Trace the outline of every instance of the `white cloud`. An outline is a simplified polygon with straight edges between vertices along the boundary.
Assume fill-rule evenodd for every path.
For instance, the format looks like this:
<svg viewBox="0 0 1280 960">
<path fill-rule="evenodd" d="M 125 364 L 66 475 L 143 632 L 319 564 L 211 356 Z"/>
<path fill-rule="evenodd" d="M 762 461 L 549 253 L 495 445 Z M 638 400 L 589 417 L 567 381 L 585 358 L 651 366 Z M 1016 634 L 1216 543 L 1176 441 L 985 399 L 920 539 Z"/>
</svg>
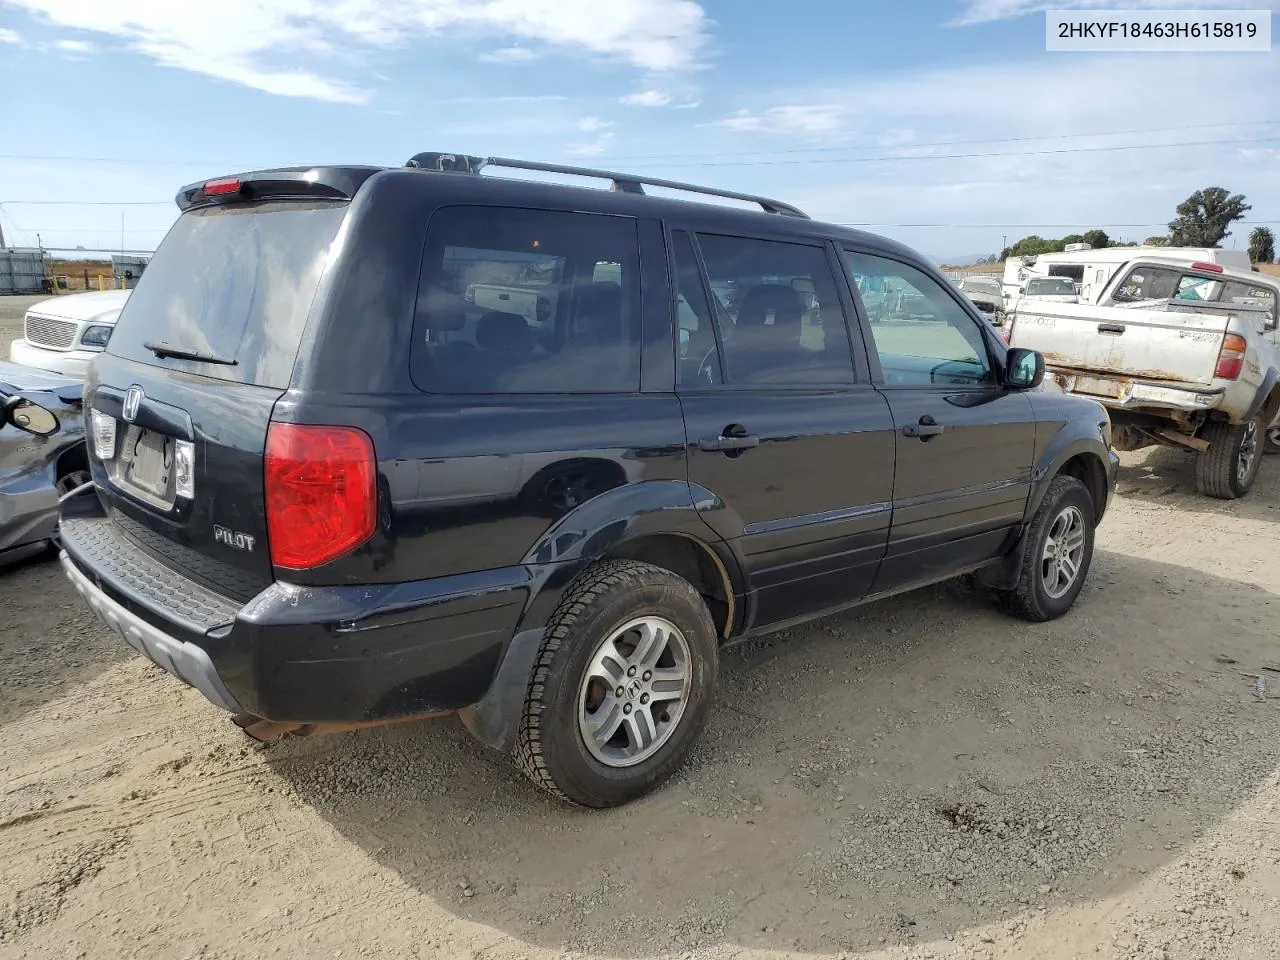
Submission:
<svg viewBox="0 0 1280 960">
<path fill-rule="evenodd" d="M 274 94 L 348 103 L 367 102 L 371 92 L 332 74 L 336 64 L 367 52 L 443 35 L 511 38 L 616 61 L 648 71 L 671 71 L 695 66 L 710 26 L 702 5 L 694 0 L 472 0 L 403 0 L 389 4 L 373 0 L 223 0 L 214 8 L 194 0 L 135 0 L 123 5 L 91 0 L 5 0 L 59 25 L 116 37 L 161 65 L 188 70 Z M 210 29 L 210 17 L 232 27 Z"/>
<path fill-rule="evenodd" d="M 619 102 L 624 105 L 638 107 L 660 107 L 670 104 L 672 100 L 670 94 L 658 89 L 652 89 L 622 96 Z"/>
<path fill-rule="evenodd" d="M 844 136 L 847 132 L 851 114 L 847 105 L 832 103 L 792 104 L 774 107 L 758 112 L 742 109 L 716 122 L 721 129 L 741 133 L 759 133 L 775 136 L 809 138 L 835 138 Z"/>
<path fill-rule="evenodd" d="M 15 31 L 7 28 L 0 28 L 0 43 L 15 45 L 21 45 L 23 42 L 21 35 Z"/>
<path fill-rule="evenodd" d="M 1195 190 L 1213 183 L 1247 195 L 1259 220 L 1280 218 L 1280 185 L 1274 177 L 1276 142 L 1245 144 L 1237 141 L 1280 138 L 1280 128 L 1254 122 L 1274 115 L 1275 54 L 1232 57 L 1153 54 L 1139 57 L 1080 56 L 850 78 L 845 84 L 789 92 L 780 105 L 757 102 L 713 125 L 701 148 L 707 153 L 742 154 L 693 173 L 702 160 L 651 167 L 656 176 L 713 181 L 730 189 L 766 193 L 793 202 L 819 219 L 876 224 L 868 229 L 895 236 L 923 251 L 944 254 L 995 252 L 1006 233 L 1010 241 L 1031 233 L 1055 236 L 1096 225 L 1131 240 L 1162 232 L 1177 203 Z M 1205 145 L 1130 150 L 1054 153 L 1049 151 L 1129 145 L 1201 143 Z M 1159 84 L 1161 102 L 1179 104 L 1174 115 L 1151 109 L 1152 82 Z M 1226 245 L 1248 234 L 1241 224 Z M 1004 154 L 921 160 L 958 154 Z M 944 141 L 990 140 L 931 147 Z M 899 224 L 959 225 L 908 228 Z M 999 105 L 985 111 L 974 104 Z"/>
<path fill-rule="evenodd" d="M 478 59 L 483 63 L 502 64 L 525 63 L 539 59 L 539 53 L 524 47 L 515 46 L 497 49 L 480 55 Z"/>
<path fill-rule="evenodd" d="M 1227 8 L 1243 8 L 1239 0 L 1196 0 L 1190 4 L 1177 0 L 1125 0 L 1121 4 L 1114 0 L 966 0 L 962 13 L 953 21 L 951 25 L 968 25 L 1009 19 L 1050 10 L 1058 10 L 1171 9 L 1183 7 L 1198 9 Z M 1267 7 L 1267 3 L 1255 3 L 1251 7 Z"/>
<path fill-rule="evenodd" d="M 567 152 L 571 155 L 576 156 L 589 157 L 602 155 L 613 145 L 616 135 L 612 132 L 606 132 L 597 138 L 591 141 L 576 144 L 569 147 Z"/>
<path fill-rule="evenodd" d="M 578 130 L 585 133 L 590 133 L 603 131 L 613 126 L 613 122 L 609 121 L 605 121 L 597 117 L 585 117 L 578 121 L 577 126 Z"/>
<path fill-rule="evenodd" d="M 78 40 L 63 39 L 55 42 L 54 46 L 59 50 L 66 53 L 85 55 L 92 53 L 96 48 L 91 42 Z"/>
</svg>

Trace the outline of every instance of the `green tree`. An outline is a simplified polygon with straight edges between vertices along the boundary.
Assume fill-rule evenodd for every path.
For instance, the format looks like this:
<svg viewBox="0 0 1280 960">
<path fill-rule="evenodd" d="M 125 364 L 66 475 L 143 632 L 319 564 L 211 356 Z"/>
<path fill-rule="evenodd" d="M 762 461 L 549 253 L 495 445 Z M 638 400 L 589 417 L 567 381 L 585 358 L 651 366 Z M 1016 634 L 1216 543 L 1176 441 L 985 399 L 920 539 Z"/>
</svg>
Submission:
<svg viewBox="0 0 1280 960">
<path fill-rule="evenodd" d="M 1176 207 L 1177 218 L 1169 223 L 1170 235 L 1170 246 L 1217 247 L 1230 232 L 1230 226 L 1242 218 L 1251 208 L 1242 194 L 1230 195 L 1224 188 L 1214 186 L 1197 191 Z"/>
<path fill-rule="evenodd" d="M 1169 245 L 1170 241 L 1169 237 L 1165 236 L 1152 236 L 1147 238 L 1143 242 L 1143 246 L 1149 246 L 1160 247 Z"/>
<path fill-rule="evenodd" d="M 1062 238 L 1061 242 L 1064 247 L 1069 244 L 1085 242 L 1085 237 L 1081 234 L 1070 234 Z"/>
<path fill-rule="evenodd" d="M 1094 229 L 1086 231 L 1083 235 L 1083 241 L 1088 243 L 1095 249 L 1102 249 L 1111 246 L 1111 241 L 1107 233 L 1100 229 Z"/>
<path fill-rule="evenodd" d="M 1250 259 L 1253 263 L 1270 263 L 1276 259 L 1275 242 L 1274 235 L 1270 229 L 1264 226 L 1258 226 L 1250 233 L 1248 250 Z"/>
</svg>

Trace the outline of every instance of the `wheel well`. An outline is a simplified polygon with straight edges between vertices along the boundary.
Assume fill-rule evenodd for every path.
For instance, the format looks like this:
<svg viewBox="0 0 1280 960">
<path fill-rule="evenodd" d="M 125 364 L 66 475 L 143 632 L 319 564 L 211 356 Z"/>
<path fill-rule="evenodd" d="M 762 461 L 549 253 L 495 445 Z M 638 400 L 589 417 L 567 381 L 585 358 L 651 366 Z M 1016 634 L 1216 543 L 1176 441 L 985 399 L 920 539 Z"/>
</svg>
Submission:
<svg viewBox="0 0 1280 960">
<path fill-rule="evenodd" d="M 89 471 L 89 463 L 87 455 L 87 447 L 83 444 L 76 444 L 60 454 L 56 462 L 55 475 L 58 480 L 70 473 L 82 470 Z"/>
<path fill-rule="evenodd" d="M 1106 472 L 1100 460 L 1094 455 L 1083 453 L 1073 457 L 1064 464 L 1058 473 L 1074 477 L 1082 482 L 1088 490 L 1095 506 L 1095 522 L 1100 521 L 1107 501 L 1106 490 Z"/>
<path fill-rule="evenodd" d="M 686 580 L 703 596 L 721 637 L 727 639 L 733 626 L 734 608 L 734 596 L 728 574 L 720 560 L 707 546 L 692 538 L 680 535 L 662 534 L 645 536 L 622 544 L 607 554 L 607 559 L 627 559 L 646 562 L 670 571 Z"/>
<path fill-rule="evenodd" d="M 1280 411 L 1280 384 L 1277 384 L 1273 389 L 1261 408 L 1262 420 L 1262 424 L 1264 428 L 1269 426 L 1276 418 Z"/>
</svg>

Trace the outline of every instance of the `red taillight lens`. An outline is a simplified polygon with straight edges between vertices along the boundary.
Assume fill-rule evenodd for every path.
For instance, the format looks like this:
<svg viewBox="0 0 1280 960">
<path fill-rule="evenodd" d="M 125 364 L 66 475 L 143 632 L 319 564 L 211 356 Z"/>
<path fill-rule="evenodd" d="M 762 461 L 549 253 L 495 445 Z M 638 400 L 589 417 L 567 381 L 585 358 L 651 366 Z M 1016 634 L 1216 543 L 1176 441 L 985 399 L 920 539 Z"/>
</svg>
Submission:
<svg viewBox="0 0 1280 960">
<path fill-rule="evenodd" d="M 1204 262 L 1195 262 L 1191 264 L 1191 269 L 1216 273 L 1223 273 L 1223 267 L 1216 264 Z"/>
<path fill-rule="evenodd" d="M 208 196 L 224 195 L 238 193 L 241 188 L 241 181 L 237 178 L 224 178 L 209 181 L 204 184 L 203 192 Z"/>
<path fill-rule="evenodd" d="M 264 464 L 266 516 L 271 559 L 276 566 L 301 570 L 328 563 L 369 539 L 376 527 L 376 464 L 372 439 L 357 428 L 272 423 L 268 431 Z"/>
<path fill-rule="evenodd" d="M 1247 350 L 1247 342 L 1243 336 L 1229 333 L 1225 336 L 1218 360 L 1215 372 L 1215 378 L 1234 380 L 1239 377 L 1242 370 L 1244 357 Z"/>
</svg>

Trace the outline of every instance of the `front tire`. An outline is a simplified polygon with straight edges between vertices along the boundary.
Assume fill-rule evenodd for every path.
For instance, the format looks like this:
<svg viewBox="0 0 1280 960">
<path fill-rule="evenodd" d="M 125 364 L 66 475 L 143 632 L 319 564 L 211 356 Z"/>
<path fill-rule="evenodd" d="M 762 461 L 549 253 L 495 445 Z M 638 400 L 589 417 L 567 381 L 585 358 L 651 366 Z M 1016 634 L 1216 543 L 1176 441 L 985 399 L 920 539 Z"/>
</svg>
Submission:
<svg viewBox="0 0 1280 960">
<path fill-rule="evenodd" d="M 1260 421 L 1256 419 L 1235 426 L 1222 421 L 1213 421 L 1205 425 L 1201 437 L 1211 445 L 1198 455 L 1196 465 L 1197 488 L 1203 495 L 1219 499 L 1235 499 L 1246 495 L 1251 489 L 1256 479 L 1260 465 L 1264 434 Z"/>
<path fill-rule="evenodd" d="M 517 763 L 534 783 L 567 802 L 597 808 L 616 806 L 638 798 L 669 778 L 685 761 L 704 726 L 713 697 L 717 671 L 718 645 L 715 628 L 704 600 L 688 582 L 664 569 L 637 561 L 605 561 L 590 568 L 569 590 L 548 626 L 532 673 L 515 752 Z"/>
<path fill-rule="evenodd" d="M 1280 454 L 1280 418 L 1266 429 L 1265 454 Z"/>
<path fill-rule="evenodd" d="M 999 604 L 1009 614 L 1034 622 L 1044 622 L 1062 616 L 1072 607 L 1086 580 L 1093 556 L 1096 516 L 1096 507 L 1086 486 L 1078 478 L 1060 474 L 1051 483 L 1040 506 L 1025 533 L 1025 550 L 1017 584 L 1012 590 L 996 592 Z"/>
</svg>

